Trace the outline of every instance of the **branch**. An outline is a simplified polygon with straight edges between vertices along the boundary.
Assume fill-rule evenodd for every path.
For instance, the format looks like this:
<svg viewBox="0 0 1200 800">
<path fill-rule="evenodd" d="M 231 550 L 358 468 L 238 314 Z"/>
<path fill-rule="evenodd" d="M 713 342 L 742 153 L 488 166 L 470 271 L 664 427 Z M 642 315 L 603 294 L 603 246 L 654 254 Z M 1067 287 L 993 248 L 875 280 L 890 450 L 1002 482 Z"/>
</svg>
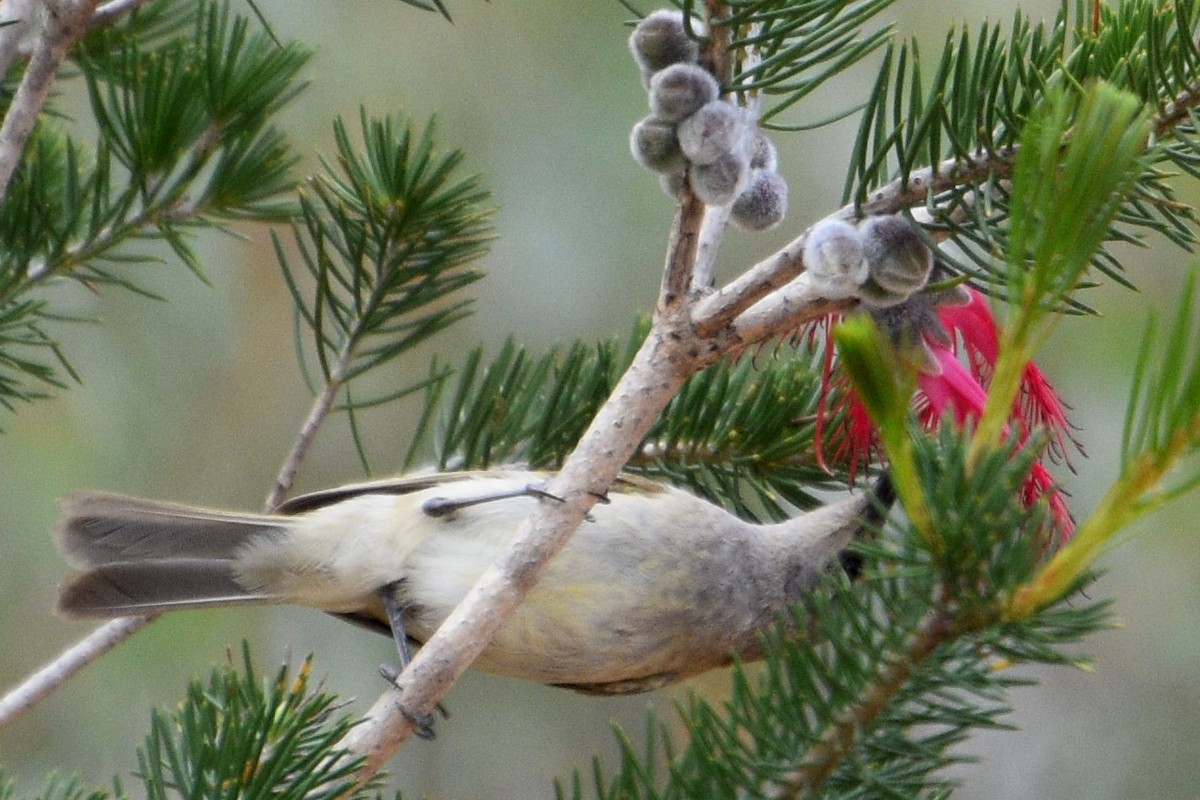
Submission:
<svg viewBox="0 0 1200 800">
<path fill-rule="evenodd" d="M 1016 148 L 1004 148 L 993 152 L 980 152 L 968 159 L 950 158 L 935 166 L 913 171 L 907 181 L 898 179 L 874 192 L 861 206 L 852 203 L 827 216 L 822 222 L 835 220 L 854 221 L 867 216 L 893 214 L 905 209 L 925 204 L 929 196 L 990 176 L 1004 177 L 1010 174 L 1016 157 Z M 781 289 L 804 272 L 803 249 L 810 229 L 778 251 L 752 267 L 720 290 L 706 297 L 694 306 L 693 319 L 697 332 L 703 335 L 713 335 L 716 331 L 734 324 L 734 320 L 771 293 Z M 761 315 L 767 309 L 761 309 L 754 314 Z"/>
<path fill-rule="evenodd" d="M 1153 130 L 1156 138 L 1161 137 L 1172 131 L 1177 127 L 1192 122 L 1191 112 L 1200 105 L 1200 82 L 1194 82 L 1181 92 L 1156 115 Z"/>
<path fill-rule="evenodd" d="M 813 287 L 806 274 L 801 274 L 798 278 L 751 306 L 732 323 L 731 328 L 739 340 L 749 344 L 793 332 L 805 324 L 833 313 L 843 314 L 858 306 L 858 299 L 829 300 Z"/>
<path fill-rule="evenodd" d="M 718 292 L 706 295 L 727 215 L 708 211 L 685 185 L 669 243 L 662 285 L 651 331 L 631 365 L 547 490 L 562 502 L 545 502 L 522 524 L 508 550 L 491 565 L 396 680 L 396 688 L 381 696 L 361 723 L 340 744 L 352 754 L 367 759 L 358 779 L 365 783 L 409 737 L 418 721 L 430 715 L 446 692 L 490 642 L 588 512 L 605 493 L 685 379 L 732 350 L 783 333 L 830 312 L 848 310 L 858 301 L 829 301 L 819 296 L 805 281 L 791 281 L 802 272 L 804 235 Z M 869 208 L 877 214 L 924 202 L 930 184 L 961 182 L 993 171 L 988 157 L 981 157 L 964 167 L 956 162 L 911 177 L 907 184 L 889 186 L 870 199 Z M 854 218 L 863 212 L 850 205 L 833 216 Z"/>
<path fill-rule="evenodd" d="M 731 215 L 729 207 L 710 207 L 706 209 L 697 244 L 693 278 L 693 288 L 700 292 L 707 292 L 713 287 L 715 280 L 715 268 L 717 256 Z"/>
<path fill-rule="evenodd" d="M 883 667 L 870 690 L 864 693 L 855 705 L 847 709 L 833 725 L 826 729 L 818 742 L 809 752 L 804 764 L 781 782 L 780 798 L 808 797 L 820 791 L 864 731 L 870 730 L 880 715 L 914 672 L 943 644 L 962 634 L 963 626 L 943 610 L 935 610 L 914 635 L 903 657 Z"/>
<path fill-rule="evenodd" d="M 852 221 L 873 215 L 893 214 L 910 207 L 920 211 L 929 197 L 990 176 L 1002 181 L 1010 177 L 1019 151 L 1019 147 L 1011 146 L 989 151 L 978 151 L 970 158 L 949 157 L 936 165 L 911 172 L 907 180 L 898 179 L 872 193 L 862 205 L 850 203 L 824 219 Z M 808 230 L 802 235 L 751 268 L 720 290 L 708 296 L 696 305 L 693 316 L 697 332 L 706 336 L 726 326 L 768 295 L 789 283 L 804 271 L 802 254 Z M 1179 94 L 1154 120 L 1155 136 L 1163 136 L 1191 119 L 1190 112 L 1200 105 L 1200 82 Z M 938 231 L 932 234 L 935 239 L 947 238 L 949 233 Z M 759 316 L 767 310 L 763 307 L 755 312 Z"/>
<path fill-rule="evenodd" d="M 0 128 L 0 203 L 3 203 L 11 178 L 19 163 L 26 143 L 43 108 L 62 62 L 70 48 L 88 31 L 97 0 L 44 0 L 43 25 L 35 45 L 33 55 Z"/>
<path fill-rule="evenodd" d="M 431 713 L 445 693 L 483 650 L 593 506 L 603 496 L 675 393 L 690 375 L 717 360 L 733 340 L 723 343 L 697 336 L 690 323 L 693 298 L 690 292 L 697 242 L 711 236 L 703 230 L 704 204 L 684 195 L 671 236 L 663 287 L 651 332 L 609 398 L 546 490 L 562 501 L 545 503 L 523 522 L 509 550 L 485 571 L 468 595 L 423 646 L 396 683 L 401 689 L 387 691 L 368 712 L 367 718 L 340 743 L 353 754 L 368 758 L 358 780 L 365 781 L 400 747 L 413 730 L 415 720 Z"/>
<path fill-rule="evenodd" d="M 348 347 L 340 357 L 321 392 L 315 399 L 291 449 L 286 458 L 264 503 L 264 510 L 269 513 L 277 508 L 291 489 L 301 464 L 311 448 L 319 429 L 331 411 L 338 392 L 343 384 L 343 380 L 350 358 L 350 351 Z"/>
</svg>

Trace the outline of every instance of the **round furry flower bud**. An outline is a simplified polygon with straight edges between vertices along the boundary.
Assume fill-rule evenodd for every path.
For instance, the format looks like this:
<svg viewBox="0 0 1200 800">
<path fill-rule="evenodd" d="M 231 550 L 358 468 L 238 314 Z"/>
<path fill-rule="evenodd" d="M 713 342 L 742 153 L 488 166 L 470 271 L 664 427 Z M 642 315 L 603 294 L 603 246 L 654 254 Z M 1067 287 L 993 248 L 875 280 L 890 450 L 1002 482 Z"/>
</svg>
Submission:
<svg viewBox="0 0 1200 800">
<path fill-rule="evenodd" d="M 784 218 L 787 209 L 788 187 L 786 182 L 778 173 L 762 169 L 752 169 L 747 188 L 737 197 L 731 208 L 731 219 L 742 229 L 752 232 L 765 231 L 775 226 Z"/>
<path fill-rule="evenodd" d="M 639 121 L 631 131 L 630 140 L 631 151 L 634 158 L 641 166 L 658 173 L 670 173 L 682 170 L 686 165 L 676 134 L 676 127 L 674 123 L 651 116 Z"/>
<path fill-rule="evenodd" d="M 750 164 L 752 168 L 775 172 L 778 166 L 777 151 L 773 142 L 759 129 L 755 128 L 752 133 L 748 145 L 748 151 L 750 158 Z"/>
<path fill-rule="evenodd" d="M 697 60 L 699 49 L 698 42 L 688 36 L 682 12 L 670 9 L 660 9 L 649 14 L 638 23 L 630 37 L 629 44 L 632 55 L 644 74 L 651 74 L 675 63 L 693 63 Z M 703 36 L 703 27 L 699 20 L 693 19 L 691 23 L 694 32 Z"/>
<path fill-rule="evenodd" d="M 726 206 L 732 203 L 744 189 L 749 175 L 749 161 L 742 149 L 738 148 L 723 155 L 712 163 L 694 165 L 691 169 L 691 187 L 695 194 L 706 204 L 712 206 Z"/>
<path fill-rule="evenodd" d="M 710 164 L 728 152 L 742 147 L 747 133 L 747 126 L 741 110 L 729 103 L 719 100 L 715 100 L 705 105 L 679 123 L 677 134 L 680 146 L 687 159 L 695 164 Z"/>
<path fill-rule="evenodd" d="M 827 299 L 842 299 L 855 296 L 859 293 L 859 285 L 868 277 L 868 270 L 859 233 L 851 224 L 837 220 L 825 220 L 815 225 L 806 238 L 803 251 L 804 264 L 813 286 Z"/>
<path fill-rule="evenodd" d="M 694 113 L 706 104 L 716 99 L 719 93 L 719 87 L 714 77 L 701 67 L 691 64 L 674 64 L 654 74 L 650 82 L 649 93 L 649 104 L 654 116 L 670 121 L 678 121 Z"/>
<path fill-rule="evenodd" d="M 864 254 L 869 270 L 869 279 L 863 283 L 861 295 L 864 302 L 884 307 L 899 303 L 925 285 L 933 268 L 933 253 L 905 218 L 898 215 L 869 217 L 859 228 Z"/>
</svg>

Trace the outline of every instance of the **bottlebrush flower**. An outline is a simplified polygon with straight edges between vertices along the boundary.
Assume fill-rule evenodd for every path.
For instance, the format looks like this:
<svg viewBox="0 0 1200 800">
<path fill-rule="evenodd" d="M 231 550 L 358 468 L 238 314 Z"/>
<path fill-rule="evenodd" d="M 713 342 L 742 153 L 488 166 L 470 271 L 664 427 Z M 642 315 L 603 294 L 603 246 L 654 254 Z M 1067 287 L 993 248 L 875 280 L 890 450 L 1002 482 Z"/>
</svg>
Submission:
<svg viewBox="0 0 1200 800">
<path fill-rule="evenodd" d="M 915 404 L 919 421 L 930 429 L 949 419 L 959 425 L 982 416 L 992 373 L 999 353 L 999 329 L 986 298 L 976 290 L 959 288 L 943 292 L 917 294 L 898 306 L 868 311 L 897 344 L 917 353 L 921 367 Z M 837 369 L 831 348 L 827 348 L 824 368 L 821 406 L 818 410 L 817 457 L 824 468 L 830 460 L 854 474 L 877 454 L 879 444 L 876 430 L 845 374 Z M 1066 461 L 1067 442 L 1082 453 L 1079 443 L 1072 437 L 1065 404 L 1037 366 L 1031 362 L 1025 367 L 1020 392 L 1012 410 L 1010 425 L 1022 442 L 1036 429 L 1050 437 L 1050 456 Z M 1046 467 L 1037 462 L 1028 476 L 1022 498 L 1027 505 L 1045 497 L 1062 540 L 1069 537 L 1075 527 L 1068 508 Z M 826 397 L 836 397 L 834 409 L 825 409 Z M 836 420 L 834 429 L 826 430 L 826 420 Z M 826 444 L 832 444 L 832 453 L 825 452 Z"/>
</svg>

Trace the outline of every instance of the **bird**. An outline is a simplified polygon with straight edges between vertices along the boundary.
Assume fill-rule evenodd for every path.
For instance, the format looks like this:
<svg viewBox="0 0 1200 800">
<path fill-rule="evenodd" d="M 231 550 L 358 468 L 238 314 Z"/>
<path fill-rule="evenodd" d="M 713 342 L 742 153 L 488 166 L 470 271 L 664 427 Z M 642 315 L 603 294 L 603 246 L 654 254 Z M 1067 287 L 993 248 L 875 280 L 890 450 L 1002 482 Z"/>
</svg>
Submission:
<svg viewBox="0 0 1200 800">
<path fill-rule="evenodd" d="M 420 474 L 353 484 L 294 497 L 269 514 L 226 512 L 99 492 L 80 492 L 66 498 L 54 534 L 62 554 L 77 571 L 62 584 L 56 609 L 68 618 L 117 617 L 241 604 L 293 604 L 315 608 L 395 638 L 403 668 L 414 645 L 426 641 L 517 534 L 521 521 L 541 503 L 558 501 L 546 491 L 550 473 L 508 467 L 483 470 Z M 874 486 L 776 524 L 753 524 L 686 490 L 622 472 L 474 663 L 484 671 L 600 695 L 630 694 L 655 689 L 732 662 L 763 657 L 761 633 L 792 605 L 803 601 L 860 530 L 880 522 L 893 497 L 885 475 Z"/>
</svg>

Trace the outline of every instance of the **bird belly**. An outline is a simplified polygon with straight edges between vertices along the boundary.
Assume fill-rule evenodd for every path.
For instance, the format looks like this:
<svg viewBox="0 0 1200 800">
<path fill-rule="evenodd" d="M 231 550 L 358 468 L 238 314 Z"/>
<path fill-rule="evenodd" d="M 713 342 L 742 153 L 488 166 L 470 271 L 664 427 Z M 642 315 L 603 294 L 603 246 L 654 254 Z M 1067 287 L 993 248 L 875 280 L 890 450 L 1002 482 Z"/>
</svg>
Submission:
<svg viewBox="0 0 1200 800">
<path fill-rule="evenodd" d="M 728 663 L 731 652 L 752 642 L 761 613 L 744 610 L 734 597 L 703 596 L 696 590 L 700 583 L 684 573 L 696 567 L 695 551 L 683 559 L 677 551 L 624 549 L 622 558 L 614 560 L 609 542 L 603 554 L 594 553 L 598 538 L 612 530 L 591 531 L 584 523 L 474 663 L 477 668 L 497 674 L 577 688 L 620 684 L 638 687 L 620 692 L 646 689 Z M 465 542 L 457 543 L 464 552 L 446 552 L 447 540 L 430 539 L 412 555 L 409 576 L 399 590 L 412 604 L 409 616 L 409 634 L 419 641 L 427 639 L 464 596 L 491 560 Z"/>
</svg>

